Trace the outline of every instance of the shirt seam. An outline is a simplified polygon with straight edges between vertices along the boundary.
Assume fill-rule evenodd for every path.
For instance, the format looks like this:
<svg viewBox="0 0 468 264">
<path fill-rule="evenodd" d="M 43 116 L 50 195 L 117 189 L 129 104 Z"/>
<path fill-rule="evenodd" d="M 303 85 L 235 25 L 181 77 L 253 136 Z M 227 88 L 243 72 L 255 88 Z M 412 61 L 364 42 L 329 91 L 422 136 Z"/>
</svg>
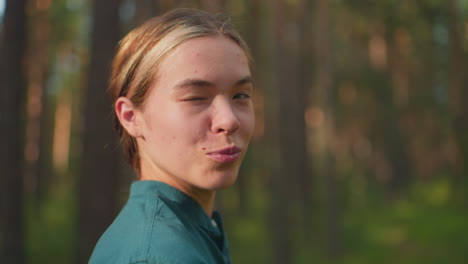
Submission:
<svg viewBox="0 0 468 264">
<path fill-rule="evenodd" d="M 161 209 L 160 203 L 160 199 L 159 194 L 154 194 L 157 196 L 156 203 L 154 210 L 153 216 L 151 217 L 149 225 L 148 225 L 150 229 L 148 233 L 147 240 L 147 246 L 148 244 L 146 255 L 147 259 L 150 255 L 151 247 L 151 241 L 155 227 L 154 226 L 156 222 L 155 220 L 160 213 Z M 150 204 L 151 204 L 148 200 L 146 201 Z"/>
</svg>

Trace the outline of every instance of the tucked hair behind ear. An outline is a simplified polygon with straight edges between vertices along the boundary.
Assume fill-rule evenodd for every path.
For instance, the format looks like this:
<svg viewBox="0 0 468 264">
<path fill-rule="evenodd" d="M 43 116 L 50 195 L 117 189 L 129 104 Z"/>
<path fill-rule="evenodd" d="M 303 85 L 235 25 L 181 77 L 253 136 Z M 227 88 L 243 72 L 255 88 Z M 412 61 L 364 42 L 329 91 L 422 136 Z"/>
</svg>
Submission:
<svg viewBox="0 0 468 264">
<path fill-rule="evenodd" d="M 197 9 L 175 9 L 161 16 L 156 17 L 131 31 L 119 44 L 113 63 L 108 91 L 114 104 L 119 97 L 127 97 L 137 108 L 143 106 L 150 89 L 156 80 L 159 66 L 168 54 L 184 41 L 197 37 L 221 35 L 231 39 L 241 47 L 250 61 L 250 54 L 245 43 L 230 23 L 229 19 L 213 15 Z M 113 113 L 114 126 L 119 135 L 127 160 L 139 176 L 140 173 L 140 160 L 137 142 L 121 125 L 114 111 Z"/>
</svg>

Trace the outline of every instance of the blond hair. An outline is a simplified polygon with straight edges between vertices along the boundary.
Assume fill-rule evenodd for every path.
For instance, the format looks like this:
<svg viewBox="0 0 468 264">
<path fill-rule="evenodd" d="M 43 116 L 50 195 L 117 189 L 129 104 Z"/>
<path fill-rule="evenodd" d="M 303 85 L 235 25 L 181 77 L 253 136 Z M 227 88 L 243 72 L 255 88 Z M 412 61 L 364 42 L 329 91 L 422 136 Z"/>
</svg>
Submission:
<svg viewBox="0 0 468 264">
<path fill-rule="evenodd" d="M 155 82 L 160 64 L 168 54 L 184 41 L 197 37 L 219 35 L 227 37 L 239 45 L 245 52 L 250 62 L 250 54 L 245 43 L 226 18 L 222 18 L 200 10 L 192 9 L 176 9 L 161 16 L 156 17 L 131 31 L 120 43 L 113 61 L 110 82 L 108 90 L 114 104 L 119 97 L 127 97 L 137 107 L 141 107 L 144 103 L 151 86 Z M 114 127 L 119 134 L 126 158 L 138 175 L 140 170 L 140 159 L 136 140 L 123 128 L 113 111 Z"/>
</svg>

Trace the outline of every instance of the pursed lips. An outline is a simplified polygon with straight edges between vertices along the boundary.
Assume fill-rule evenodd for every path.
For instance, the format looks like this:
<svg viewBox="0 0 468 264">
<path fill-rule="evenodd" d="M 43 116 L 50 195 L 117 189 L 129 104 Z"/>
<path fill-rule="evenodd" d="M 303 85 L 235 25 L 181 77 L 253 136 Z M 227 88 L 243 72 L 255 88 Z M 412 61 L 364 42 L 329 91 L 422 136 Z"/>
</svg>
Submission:
<svg viewBox="0 0 468 264">
<path fill-rule="evenodd" d="M 208 157 L 209 157 L 214 160 L 221 163 L 230 163 L 236 161 L 240 156 L 242 150 L 238 147 L 236 146 L 232 146 L 230 147 L 224 148 L 219 150 L 213 151 L 207 153 Z"/>
</svg>

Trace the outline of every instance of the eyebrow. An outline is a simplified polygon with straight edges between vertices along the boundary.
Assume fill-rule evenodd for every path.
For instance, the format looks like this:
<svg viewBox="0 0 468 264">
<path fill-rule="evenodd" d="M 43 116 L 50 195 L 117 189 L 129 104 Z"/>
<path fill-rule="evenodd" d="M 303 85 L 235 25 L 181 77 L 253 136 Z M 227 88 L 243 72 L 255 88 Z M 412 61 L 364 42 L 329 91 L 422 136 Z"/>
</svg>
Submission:
<svg viewBox="0 0 468 264">
<path fill-rule="evenodd" d="M 182 81 L 175 85 L 175 88 L 184 88 L 193 87 L 193 86 L 202 88 L 205 87 L 213 87 L 216 85 L 215 84 L 206 80 L 200 79 L 194 79 L 190 78 Z M 235 82 L 234 86 L 240 86 L 249 83 L 253 83 L 253 80 L 251 76 L 247 76 Z"/>
<path fill-rule="evenodd" d="M 242 79 L 241 79 L 235 83 L 235 86 L 239 86 L 250 83 L 253 83 L 253 78 L 251 76 L 247 76 L 245 77 Z"/>
</svg>

